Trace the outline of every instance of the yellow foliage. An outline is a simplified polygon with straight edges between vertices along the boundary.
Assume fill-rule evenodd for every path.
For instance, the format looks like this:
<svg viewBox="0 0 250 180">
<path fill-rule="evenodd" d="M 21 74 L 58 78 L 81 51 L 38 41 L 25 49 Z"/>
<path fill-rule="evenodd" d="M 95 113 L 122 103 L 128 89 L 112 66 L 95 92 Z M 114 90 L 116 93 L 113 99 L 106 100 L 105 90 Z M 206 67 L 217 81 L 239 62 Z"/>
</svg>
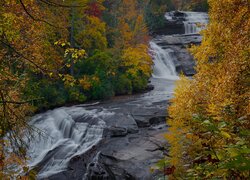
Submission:
<svg viewBox="0 0 250 180">
<path fill-rule="evenodd" d="M 64 75 L 62 80 L 64 81 L 64 85 L 67 87 L 73 87 L 76 83 L 76 81 L 74 77 L 68 74 L 66 74 Z"/>
<path fill-rule="evenodd" d="M 123 65 L 129 69 L 127 71 L 130 75 L 135 76 L 136 76 L 138 72 L 140 72 L 149 77 L 150 77 L 152 69 L 152 60 L 148 52 L 148 48 L 146 45 L 140 44 L 137 47 L 133 48 L 132 47 L 128 48 L 123 51 L 122 60 Z"/>
<path fill-rule="evenodd" d="M 168 124 L 170 125 L 169 132 L 166 137 L 171 146 L 170 151 L 171 158 L 169 160 L 170 164 L 176 167 L 175 177 L 196 178 L 214 178 L 225 179 L 233 177 L 246 179 L 250 166 L 249 154 L 250 150 L 249 127 L 250 111 L 249 107 L 250 99 L 250 88 L 249 84 L 250 70 L 250 41 L 249 37 L 250 31 L 250 17 L 249 2 L 242 0 L 209 0 L 210 10 L 209 14 L 210 18 L 210 22 L 207 28 L 203 33 L 203 40 L 201 45 L 192 47 L 191 51 L 197 61 L 197 73 L 192 80 L 182 77 L 177 84 L 172 104 L 169 108 L 169 115 Z"/>
<path fill-rule="evenodd" d="M 84 18 L 86 19 L 85 25 L 81 31 L 76 36 L 76 37 L 81 44 L 84 49 L 90 49 L 94 47 L 97 49 L 105 49 L 107 45 L 106 32 L 106 24 L 99 19 L 98 17 L 92 16 L 88 16 Z"/>
<path fill-rule="evenodd" d="M 79 84 L 83 87 L 84 90 L 91 90 L 89 89 L 93 86 L 92 85 L 90 81 L 90 78 L 87 76 L 85 76 L 79 80 Z"/>
</svg>

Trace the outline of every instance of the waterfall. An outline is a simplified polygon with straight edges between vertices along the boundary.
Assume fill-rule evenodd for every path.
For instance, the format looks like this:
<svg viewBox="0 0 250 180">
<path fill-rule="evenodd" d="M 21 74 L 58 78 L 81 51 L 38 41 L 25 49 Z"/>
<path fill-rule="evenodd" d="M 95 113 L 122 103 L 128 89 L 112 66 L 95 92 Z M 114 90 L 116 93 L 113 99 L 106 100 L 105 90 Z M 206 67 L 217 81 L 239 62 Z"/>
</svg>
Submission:
<svg viewBox="0 0 250 180">
<path fill-rule="evenodd" d="M 152 77 L 155 78 L 172 79 L 176 80 L 178 78 L 174 62 L 173 58 L 170 53 L 174 51 L 170 49 L 164 49 L 156 43 L 153 41 L 151 41 L 150 44 L 151 52 L 152 50 L 153 54 L 154 64 Z"/>
<path fill-rule="evenodd" d="M 29 142 L 28 154 L 30 159 L 27 164 L 32 168 L 37 166 L 42 167 L 38 174 L 38 178 L 45 178 L 49 176 L 60 172 L 66 169 L 69 162 L 72 158 L 85 152 L 98 143 L 102 139 L 103 131 L 105 124 L 101 117 L 112 115 L 110 113 L 102 111 L 97 113 L 97 110 L 86 110 L 83 108 L 77 107 L 71 108 L 62 108 L 51 111 L 44 114 L 35 116 L 31 121 L 31 125 L 38 129 L 38 130 L 33 133 L 34 138 Z M 82 122 L 75 122 L 74 117 L 80 117 Z"/>
<path fill-rule="evenodd" d="M 181 12 L 185 14 L 185 21 L 183 21 L 185 29 L 185 34 L 189 34 L 198 33 L 203 29 L 208 22 L 208 15 L 207 13 L 197 12 Z"/>
</svg>

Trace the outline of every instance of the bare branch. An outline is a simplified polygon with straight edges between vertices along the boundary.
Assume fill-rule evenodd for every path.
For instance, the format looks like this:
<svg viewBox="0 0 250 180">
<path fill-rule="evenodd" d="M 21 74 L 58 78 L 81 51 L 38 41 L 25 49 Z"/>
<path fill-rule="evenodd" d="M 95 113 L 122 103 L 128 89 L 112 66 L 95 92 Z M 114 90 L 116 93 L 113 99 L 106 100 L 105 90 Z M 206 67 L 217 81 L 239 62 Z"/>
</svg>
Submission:
<svg viewBox="0 0 250 180">
<path fill-rule="evenodd" d="M 57 7 L 69 8 L 76 7 L 74 8 L 86 7 L 86 5 L 67 5 L 61 4 L 46 0 L 38 0 L 48 5 L 54 6 Z"/>
<path fill-rule="evenodd" d="M 26 7 L 22 1 L 23 0 L 19 0 L 19 1 L 21 4 L 21 5 L 28 16 L 35 21 L 39 21 L 47 24 L 55 28 L 62 28 L 60 27 L 54 26 L 54 25 L 44 20 L 36 18 L 28 11 Z"/>
<path fill-rule="evenodd" d="M 32 64 L 37 68 L 41 70 L 42 72 L 46 71 L 48 71 L 44 69 L 39 66 L 31 60 L 26 57 L 22 54 L 20 53 L 13 47 L 9 44 L 0 39 L 0 42 L 12 50 L 18 55 L 27 61 Z"/>
</svg>

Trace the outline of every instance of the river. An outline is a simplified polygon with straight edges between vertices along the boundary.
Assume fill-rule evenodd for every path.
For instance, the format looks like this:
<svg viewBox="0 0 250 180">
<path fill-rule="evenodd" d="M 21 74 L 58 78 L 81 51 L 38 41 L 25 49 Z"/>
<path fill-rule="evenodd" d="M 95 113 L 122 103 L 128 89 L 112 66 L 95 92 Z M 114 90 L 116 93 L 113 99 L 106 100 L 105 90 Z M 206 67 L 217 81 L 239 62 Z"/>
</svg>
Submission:
<svg viewBox="0 0 250 180">
<path fill-rule="evenodd" d="M 142 94 L 128 96 L 118 97 L 108 101 L 80 105 L 69 107 L 63 107 L 48 111 L 37 115 L 32 118 L 31 124 L 40 130 L 34 132 L 35 139 L 29 142 L 28 154 L 30 158 L 27 163 L 30 167 L 38 172 L 38 179 L 53 179 L 57 180 L 72 179 L 135 179 L 155 179 L 161 174 L 157 173 L 150 173 L 149 168 L 154 166 L 157 161 L 163 157 L 166 150 L 167 143 L 162 136 L 168 130 L 165 121 L 167 114 L 166 110 L 169 103 L 169 99 L 173 96 L 174 82 L 178 79 L 178 75 L 181 71 L 188 75 L 193 75 L 195 72 L 194 68 L 195 63 L 187 51 L 186 46 L 192 43 L 199 44 L 202 39 L 198 33 L 202 28 L 195 23 L 207 23 L 208 19 L 206 13 L 182 12 L 176 13 L 172 12 L 165 15 L 167 21 L 172 24 L 182 22 L 184 34 L 173 34 L 157 35 L 151 40 L 150 45 L 154 61 L 153 73 L 150 82 L 154 87 L 152 91 Z"/>
</svg>

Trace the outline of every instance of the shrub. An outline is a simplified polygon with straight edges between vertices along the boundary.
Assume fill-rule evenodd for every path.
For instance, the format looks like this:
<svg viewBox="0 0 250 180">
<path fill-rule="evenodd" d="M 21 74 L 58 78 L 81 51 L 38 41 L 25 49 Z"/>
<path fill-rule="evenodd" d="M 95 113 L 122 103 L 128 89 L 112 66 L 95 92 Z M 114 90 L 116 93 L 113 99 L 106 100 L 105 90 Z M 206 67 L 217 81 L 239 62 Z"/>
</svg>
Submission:
<svg viewBox="0 0 250 180">
<path fill-rule="evenodd" d="M 133 89 L 131 80 L 124 74 L 120 75 L 114 83 L 115 89 L 115 94 L 118 95 L 131 94 Z"/>
</svg>

